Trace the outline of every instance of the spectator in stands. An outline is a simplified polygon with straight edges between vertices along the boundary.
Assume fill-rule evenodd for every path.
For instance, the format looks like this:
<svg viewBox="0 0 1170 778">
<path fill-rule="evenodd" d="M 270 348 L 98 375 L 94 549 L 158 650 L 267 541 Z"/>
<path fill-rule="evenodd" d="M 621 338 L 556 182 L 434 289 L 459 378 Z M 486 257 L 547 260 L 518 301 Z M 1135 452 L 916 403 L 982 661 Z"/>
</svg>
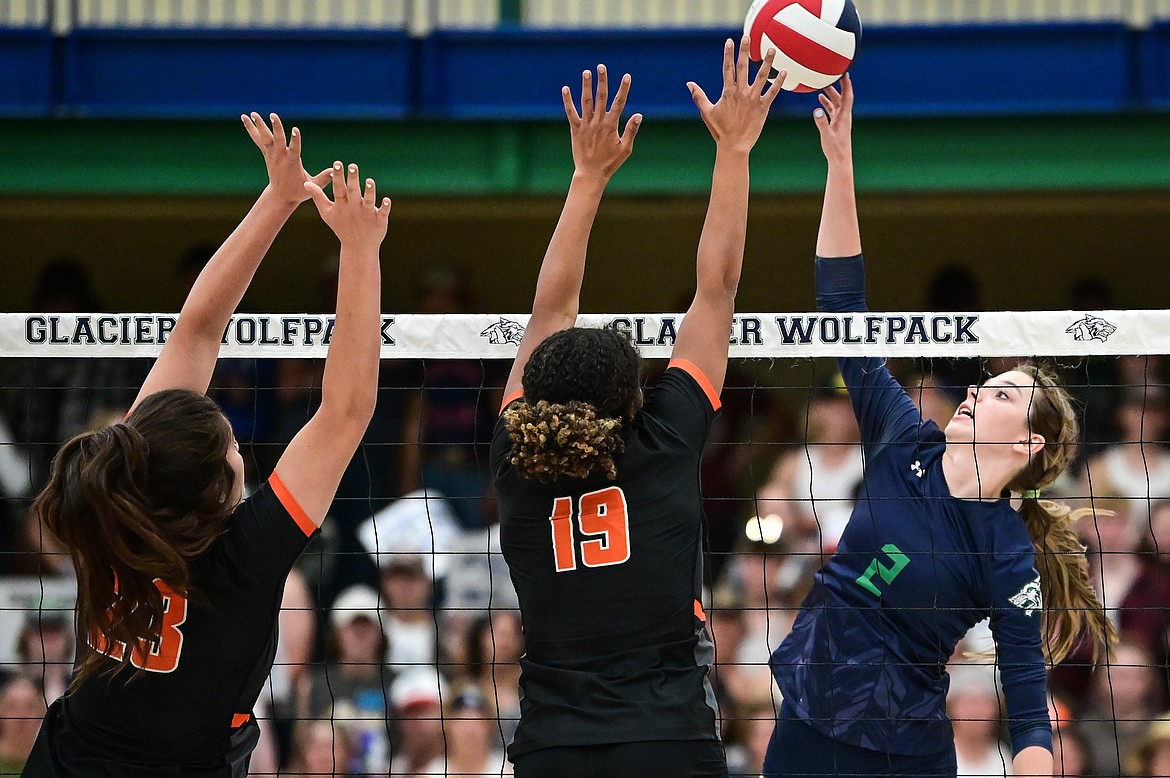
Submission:
<svg viewBox="0 0 1170 778">
<path fill-rule="evenodd" d="M 814 390 L 809 399 L 806 414 L 805 445 L 783 454 L 774 466 L 770 479 L 759 491 L 759 516 L 777 515 L 783 518 L 787 545 L 795 552 L 823 550 L 830 553 L 835 549 L 853 508 L 854 495 L 862 477 L 862 456 L 859 430 L 850 400 L 838 375 L 830 383 Z"/>
<path fill-rule="evenodd" d="M 17 440 L 28 441 L 32 480 L 37 488 L 47 479 L 50 462 L 59 444 L 88 428 L 91 418 L 103 409 L 128 409 L 144 374 L 142 360 L 87 357 L 16 360 L 9 360 L 10 371 L 4 386 L 9 388 L 7 419 Z M 101 311 L 89 271 L 74 258 L 60 258 L 43 267 L 38 277 L 31 302 L 33 311 L 51 314 L 69 314 Z"/>
<path fill-rule="evenodd" d="M 402 672 L 394 682 L 391 692 L 391 699 L 400 734 L 390 767 L 390 774 L 396 778 L 409 778 L 427 774 L 431 764 L 445 755 L 445 739 L 442 716 L 442 703 L 451 693 L 435 666 L 418 666 Z"/>
<path fill-rule="evenodd" d="M 775 723 L 776 708 L 779 704 L 779 698 L 774 702 L 757 702 L 738 709 L 735 714 L 734 722 L 730 722 L 724 712 L 724 724 L 735 724 L 732 728 L 737 735 L 732 742 L 728 743 L 728 760 L 729 774 L 731 778 L 759 778 Z"/>
<path fill-rule="evenodd" d="M 381 569 L 382 616 L 384 627 L 390 639 L 389 666 L 400 672 L 412 667 L 436 664 L 438 657 L 436 623 L 433 607 L 434 590 L 430 565 L 420 555 L 396 556 Z"/>
<path fill-rule="evenodd" d="M 734 653 L 725 652 L 723 661 L 731 664 L 721 669 L 723 690 L 740 706 L 770 703 L 777 693 L 769 665 L 771 649 L 790 632 L 803 600 L 812 586 L 812 575 L 819 563 L 819 549 L 803 553 L 791 547 L 788 535 L 789 523 L 773 515 L 751 519 L 745 526 L 745 531 L 725 572 L 725 581 L 732 593 L 732 599 L 742 611 L 742 638 Z"/>
<path fill-rule="evenodd" d="M 1083 495 L 1127 497 L 1135 501 L 1135 509 L 1130 512 L 1136 522 L 1145 524 L 1149 518 L 1148 507 L 1150 501 L 1170 498 L 1170 448 L 1167 444 L 1170 427 L 1170 397 L 1165 386 L 1151 385 L 1145 387 L 1141 383 L 1124 385 L 1115 413 L 1118 442 L 1087 460 Z M 1139 370 L 1138 379 L 1146 380 L 1145 374 Z M 1123 358 L 1118 364 L 1124 364 L 1127 358 Z"/>
<path fill-rule="evenodd" d="M 1153 503 L 1150 513 L 1149 525 L 1146 529 L 1146 536 L 1143 542 L 1150 561 L 1165 570 L 1170 570 L 1170 500 L 1161 500 Z"/>
<path fill-rule="evenodd" d="M 25 514 L 27 510 L 27 501 L 32 489 L 32 478 L 29 458 L 25 447 L 18 444 L 16 437 L 2 412 L 0 412 L 0 547 L 8 551 L 22 548 L 25 544 Z M 0 553 L 0 575 L 20 572 L 19 567 L 8 553 Z"/>
<path fill-rule="evenodd" d="M 938 269 L 931 278 L 925 291 L 926 303 L 925 310 L 939 312 L 968 312 L 984 310 L 980 282 L 969 267 L 959 264 L 948 264 Z M 934 376 L 940 388 L 953 396 L 956 405 L 964 399 L 969 386 L 980 384 L 990 374 L 979 358 L 962 358 L 919 359 L 918 372 Z"/>
<path fill-rule="evenodd" d="M 421 487 L 450 499 L 456 516 L 464 528 L 477 529 L 485 526 L 482 501 L 490 483 L 487 461 L 487 452 L 502 396 L 502 368 L 492 361 L 443 359 L 421 361 L 420 391 L 409 398 L 405 412 L 402 439 L 404 443 L 400 490 L 403 495 Z M 467 311 L 470 303 L 469 277 L 464 268 L 448 265 L 433 266 L 424 276 L 417 291 L 418 312 L 424 314 L 455 314 Z"/>
<path fill-rule="evenodd" d="M 467 680 L 479 688 L 483 695 L 492 701 L 499 720 L 498 735 L 501 749 L 512 742 L 520 717 L 520 695 L 519 690 L 520 660 L 524 653 L 524 640 L 519 610 L 497 610 L 477 620 L 468 634 L 467 662 Z"/>
<path fill-rule="evenodd" d="M 379 613 L 379 592 L 368 586 L 356 585 L 347 589 L 335 600 L 330 615 L 326 663 L 313 669 L 299 719 L 322 719 L 343 708 L 350 713 L 353 720 L 348 722 L 354 741 L 351 745 L 353 767 L 360 772 L 375 772 L 387 769 L 391 747 L 388 699 L 395 680 L 394 672 L 385 664 L 390 644 L 385 630 L 384 615 Z"/>
<path fill-rule="evenodd" d="M 292 755 L 287 769 L 280 771 L 278 775 L 293 778 L 321 778 L 326 775 L 338 778 L 367 772 L 365 770 L 351 771 L 354 754 L 354 744 L 349 721 L 336 715 L 322 720 L 302 720 L 297 722 L 292 735 Z M 265 775 L 254 770 L 252 775 Z"/>
<path fill-rule="evenodd" d="M 1170 600 L 1170 571 L 1160 567 L 1140 551 L 1148 522 L 1143 500 L 1102 496 L 1099 492 L 1093 503 L 1097 515 L 1084 517 L 1078 531 L 1089 552 L 1090 578 L 1104 605 L 1109 619 L 1122 636 L 1149 654 L 1156 666 L 1164 669 L 1158 674 L 1153 701 L 1159 704 L 1166 699 L 1165 668 L 1167 661 L 1167 628 Z M 1053 685 L 1079 702 L 1084 702 L 1089 692 L 1092 671 L 1091 648 L 1083 643 L 1052 674 Z"/>
<path fill-rule="evenodd" d="M 502 748 L 494 705 L 478 685 L 468 684 L 454 690 L 443 704 L 443 730 L 445 738 L 445 755 L 439 755 L 421 772 L 425 775 L 456 776 L 471 778 L 512 775 L 511 764 L 506 759 Z"/>
<path fill-rule="evenodd" d="M 1170 776 L 1170 717 L 1164 716 L 1154 721 L 1150 722 L 1142 739 L 1128 759 L 1126 775 L 1145 778 L 1156 776 Z"/>
<path fill-rule="evenodd" d="M 1012 760 L 1010 748 L 1006 748 L 1000 737 L 1001 709 L 994 666 L 989 664 L 951 664 L 949 671 L 951 682 L 947 698 L 948 714 L 952 721 L 957 763 L 957 774 L 960 778 L 990 776 L 1004 776 L 1008 774 Z"/>
<path fill-rule="evenodd" d="M 65 693 L 72 678 L 74 651 L 74 632 L 71 618 L 59 612 L 49 612 L 42 615 L 35 612 L 28 612 L 18 640 L 19 660 L 22 666 L 22 673 L 37 683 L 47 706 Z"/>
<path fill-rule="evenodd" d="M 1115 648 L 1113 656 L 1107 665 L 1099 668 L 1094 677 L 1091 704 L 1080 716 L 1080 727 L 1093 753 L 1092 775 L 1114 778 L 1124 775 L 1125 758 L 1140 742 L 1149 722 L 1161 713 L 1153 699 L 1157 693 L 1157 676 L 1150 654 L 1139 645 L 1123 639 Z"/>
<path fill-rule="evenodd" d="M 47 707 L 41 691 L 32 679 L 18 674 L 6 682 L 0 690 L 0 776 L 20 774 L 36 740 Z"/>
</svg>

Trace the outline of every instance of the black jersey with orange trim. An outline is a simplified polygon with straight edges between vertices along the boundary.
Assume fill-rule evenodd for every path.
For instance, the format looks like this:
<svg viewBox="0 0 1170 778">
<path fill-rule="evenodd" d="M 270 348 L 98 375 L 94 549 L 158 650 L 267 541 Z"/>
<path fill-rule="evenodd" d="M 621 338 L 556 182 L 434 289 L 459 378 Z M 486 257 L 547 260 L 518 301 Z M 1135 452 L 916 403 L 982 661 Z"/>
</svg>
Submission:
<svg viewBox="0 0 1170 778">
<path fill-rule="evenodd" d="M 173 594 L 163 585 L 165 614 L 162 639 L 148 652 L 137 652 L 131 662 L 146 669 L 135 677 L 126 669 L 112 676 L 91 676 L 76 691 L 52 704 L 24 774 L 28 776 L 199 776 L 209 778 L 244 778 L 248 759 L 259 735 L 251 713 L 275 659 L 278 614 L 288 572 L 317 530 L 275 474 L 260 490 L 243 502 L 230 519 L 226 533 L 203 556 L 191 563 L 193 592 L 189 598 Z M 123 646 L 100 645 L 101 653 L 119 653 Z"/>
<path fill-rule="evenodd" d="M 502 549 L 520 600 L 526 645 L 521 678 L 521 719 L 509 754 L 514 757 L 543 748 L 657 740 L 718 740 L 714 697 L 707 677 L 714 655 L 699 602 L 702 587 L 700 457 L 720 400 L 701 370 L 689 363 L 676 360 L 646 397 L 645 405 L 628 428 L 625 452 L 616 459 L 616 481 L 599 472 L 583 479 L 565 478 L 547 485 L 521 476 L 510 462 L 512 445 L 502 416 L 492 442 L 491 461 L 500 503 Z"/>
</svg>

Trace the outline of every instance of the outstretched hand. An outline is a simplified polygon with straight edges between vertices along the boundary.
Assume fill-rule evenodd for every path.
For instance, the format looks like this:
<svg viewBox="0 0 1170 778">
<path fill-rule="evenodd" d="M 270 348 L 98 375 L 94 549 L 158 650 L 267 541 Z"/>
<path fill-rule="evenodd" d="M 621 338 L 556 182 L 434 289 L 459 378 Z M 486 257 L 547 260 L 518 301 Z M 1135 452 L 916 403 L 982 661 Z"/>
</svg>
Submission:
<svg viewBox="0 0 1170 778">
<path fill-rule="evenodd" d="M 830 162 L 851 160 L 851 135 L 854 95 L 850 77 L 847 73 L 842 79 L 840 91 L 831 85 L 818 96 L 822 107 L 814 112 L 814 120 L 820 133 L 822 149 L 826 157 Z"/>
<path fill-rule="evenodd" d="M 777 51 L 769 49 L 754 80 L 749 80 L 750 38 L 744 35 L 736 58 L 734 42 L 729 38 L 724 45 L 723 91 L 719 101 L 713 104 L 700 86 L 693 81 L 687 84 L 704 122 L 719 146 L 749 153 L 760 136 L 770 108 L 776 98 L 787 75 L 786 71 L 781 71 L 774 84 L 769 89 L 767 75 L 772 72 Z"/>
<path fill-rule="evenodd" d="M 305 181 L 301 186 L 313 200 L 322 218 L 338 237 L 344 246 L 363 248 L 372 247 L 376 250 L 386 236 L 391 205 L 391 198 L 383 198 L 379 205 L 376 201 L 376 187 L 373 179 L 366 179 L 364 192 L 361 186 L 358 167 L 355 163 L 348 166 L 348 178 L 341 162 L 335 162 L 332 168 L 324 172 L 332 181 L 333 201 L 328 198 L 320 185 L 314 181 Z"/>
<path fill-rule="evenodd" d="M 241 115 L 241 119 L 250 137 L 263 154 L 269 177 L 269 190 L 281 199 L 292 204 L 298 204 L 310 198 L 304 184 L 309 180 L 322 187 L 329 182 L 330 170 L 326 169 L 315 176 L 309 176 L 301 162 L 301 135 L 297 126 L 291 129 L 291 138 L 287 140 L 282 122 L 276 113 L 270 114 L 271 129 L 257 112 L 249 115 Z"/>
<path fill-rule="evenodd" d="M 577 174 L 597 175 L 607 181 L 632 154 L 634 142 L 643 117 L 635 113 L 626 123 L 624 131 L 619 134 L 619 123 L 626 104 L 632 80 L 629 74 L 624 75 L 611 106 L 608 102 L 608 74 L 604 64 L 597 67 L 597 84 L 595 97 L 591 70 L 583 71 L 582 78 L 581 109 L 579 113 L 568 86 L 562 87 L 562 96 L 571 131 L 573 157 Z"/>
</svg>

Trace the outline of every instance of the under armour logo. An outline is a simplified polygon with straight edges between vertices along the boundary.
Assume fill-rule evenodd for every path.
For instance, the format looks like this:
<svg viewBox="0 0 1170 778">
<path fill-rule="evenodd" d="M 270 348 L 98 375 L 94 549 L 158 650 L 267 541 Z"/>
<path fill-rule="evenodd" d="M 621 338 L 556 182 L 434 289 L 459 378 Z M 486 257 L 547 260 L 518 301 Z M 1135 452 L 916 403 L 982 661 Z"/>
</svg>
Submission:
<svg viewBox="0 0 1170 778">
<path fill-rule="evenodd" d="M 920 461 L 916 461 L 910 465 L 910 468 L 915 474 L 918 478 L 922 478 L 924 472 Z"/>
</svg>

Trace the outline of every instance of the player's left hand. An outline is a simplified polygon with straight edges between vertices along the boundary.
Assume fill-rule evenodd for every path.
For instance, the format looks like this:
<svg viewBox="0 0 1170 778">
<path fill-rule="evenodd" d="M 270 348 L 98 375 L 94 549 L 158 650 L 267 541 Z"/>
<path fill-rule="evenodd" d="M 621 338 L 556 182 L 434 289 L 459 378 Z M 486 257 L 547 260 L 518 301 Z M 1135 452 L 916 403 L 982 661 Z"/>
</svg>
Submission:
<svg viewBox="0 0 1170 778">
<path fill-rule="evenodd" d="M 737 58 L 734 43 L 730 38 L 725 42 L 723 69 L 723 92 L 718 102 L 712 104 L 702 88 L 695 82 L 688 82 L 688 87 L 706 125 L 719 146 L 746 153 L 751 151 L 760 136 L 772 104 L 775 100 L 788 73 L 781 71 L 774 84 L 768 89 L 768 75 L 772 72 L 776 54 L 775 50 L 769 50 L 754 80 L 749 79 L 750 39 L 745 35 L 741 40 Z"/>
<path fill-rule="evenodd" d="M 290 139 L 286 140 L 285 130 L 279 116 L 274 113 L 270 114 L 271 129 L 257 112 L 249 115 L 241 115 L 241 119 L 250 137 L 263 154 L 269 177 L 268 190 L 284 202 L 295 205 L 309 199 L 309 194 L 304 185 L 306 181 L 311 181 L 321 188 L 328 184 L 331 172 L 328 168 L 315 176 L 309 176 L 305 170 L 301 158 L 301 133 L 297 127 L 292 128 Z"/>
</svg>

